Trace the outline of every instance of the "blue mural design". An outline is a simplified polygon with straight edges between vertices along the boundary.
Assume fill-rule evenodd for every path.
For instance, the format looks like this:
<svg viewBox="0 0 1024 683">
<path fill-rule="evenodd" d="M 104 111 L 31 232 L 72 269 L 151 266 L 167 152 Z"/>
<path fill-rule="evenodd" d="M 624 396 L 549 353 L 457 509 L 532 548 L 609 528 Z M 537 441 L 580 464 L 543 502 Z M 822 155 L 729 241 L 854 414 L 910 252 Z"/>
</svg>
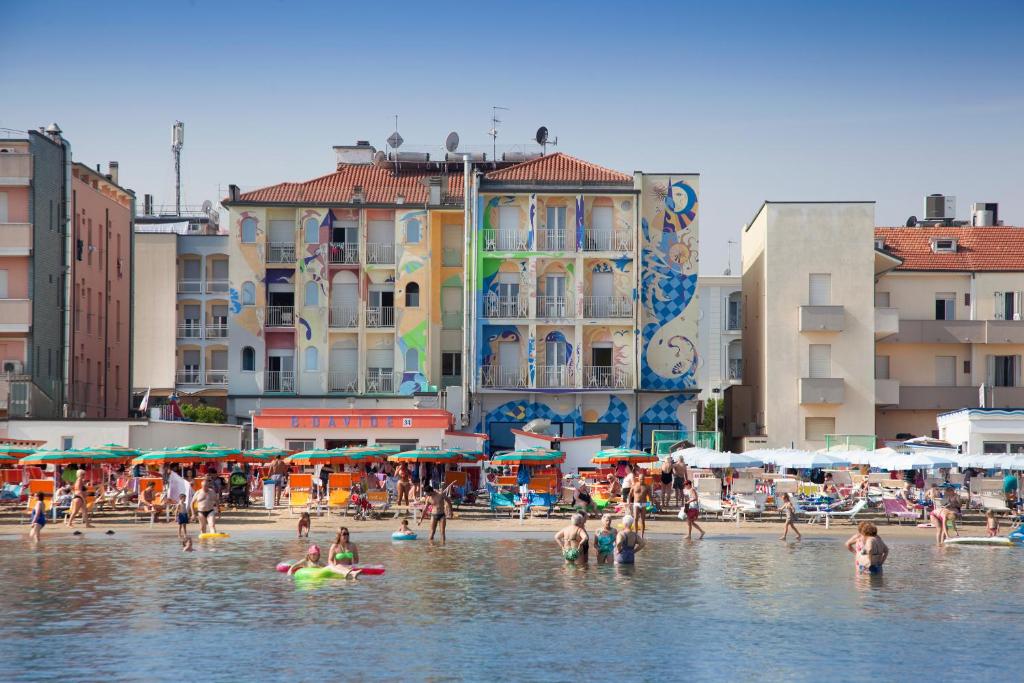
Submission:
<svg viewBox="0 0 1024 683">
<path fill-rule="evenodd" d="M 529 217 L 528 248 L 532 250 L 536 247 L 536 212 L 537 208 L 536 203 L 536 194 L 531 194 L 529 198 Z"/>
<path fill-rule="evenodd" d="M 632 428 L 630 416 L 630 411 L 627 405 L 617 396 L 609 396 L 609 404 L 605 412 L 597 420 L 597 422 L 619 424 L 621 431 L 621 447 L 636 448 L 635 442 L 636 430 Z"/>
<path fill-rule="evenodd" d="M 230 309 L 232 313 L 237 314 L 241 312 L 241 307 L 240 296 L 238 290 L 234 288 L 230 288 L 229 293 Z"/>
<path fill-rule="evenodd" d="M 527 356 L 528 360 L 528 368 L 529 382 L 530 386 L 535 386 L 536 374 L 536 342 L 535 337 L 531 334 L 528 339 L 528 352 Z"/>
<path fill-rule="evenodd" d="M 473 431 L 482 432 L 485 424 L 496 421 L 501 422 L 515 421 L 527 422 L 534 419 L 546 419 L 556 422 L 570 423 L 574 425 L 574 434 L 581 434 L 583 421 L 581 411 L 577 408 L 570 412 L 563 414 L 557 413 L 545 404 L 529 402 L 521 400 L 514 400 L 501 405 L 487 413 L 482 424 L 478 423 Z"/>
<path fill-rule="evenodd" d="M 501 342 L 517 342 L 521 341 L 518 329 L 514 326 L 508 325 L 487 325 L 483 327 L 482 342 L 479 349 L 480 357 L 480 366 L 488 365 L 497 361 L 496 350 L 494 344 Z"/>
<path fill-rule="evenodd" d="M 425 390 L 427 385 L 427 379 L 421 370 L 418 350 L 412 348 L 411 353 L 408 344 L 401 338 L 399 338 L 399 348 L 402 354 L 405 364 L 406 370 L 403 371 L 400 384 L 397 392 L 402 395 L 411 395 L 415 392 Z M 407 367 L 415 367 L 416 371 L 409 371 Z"/>
<path fill-rule="evenodd" d="M 567 340 L 565 336 L 561 331 L 556 330 L 548 333 L 543 340 L 546 342 L 561 342 L 565 344 L 566 352 L 566 356 L 562 362 L 569 364 L 571 360 L 573 348 L 572 344 Z M 545 358 L 545 363 L 549 363 L 549 359 Z"/>
<path fill-rule="evenodd" d="M 312 333 L 310 324 L 306 319 L 300 316 L 297 321 L 304 327 L 305 338 L 307 341 L 311 340 Z"/>
<path fill-rule="evenodd" d="M 582 195 L 578 195 L 575 200 L 576 210 L 576 247 L 577 251 L 583 250 L 584 238 L 584 199 Z"/>
<path fill-rule="evenodd" d="M 689 396 L 681 394 L 672 394 L 658 401 L 641 414 L 637 422 L 638 425 L 645 423 L 663 423 L 676 425 L 676 430 L 683 432 L 683 438 L 688 438 L 689 431 L 684 420 L 680 418 L 678 414 L 679 408 L 689 400 Z M 635 433 L 631 436 L 634 442 L 639 440 L 639 433 Z"/>
</svg>

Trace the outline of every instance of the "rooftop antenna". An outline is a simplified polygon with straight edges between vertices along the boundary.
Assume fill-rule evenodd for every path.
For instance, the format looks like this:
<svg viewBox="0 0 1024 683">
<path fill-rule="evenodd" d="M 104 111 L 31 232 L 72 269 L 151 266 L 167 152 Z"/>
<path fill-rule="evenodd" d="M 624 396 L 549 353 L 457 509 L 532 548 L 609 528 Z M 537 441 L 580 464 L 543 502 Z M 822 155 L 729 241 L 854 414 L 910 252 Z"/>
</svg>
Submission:
<svg viewBox="0 0 1024 683">
<path fill-rule="evenodd" d="M 497 110 L 509 111 L 509 108 L 500 106 L 492 106 L 492 110 L 491 127 L 488 133 L 492 138 L 492 158 L 497 161 L 496 150 L 496 139 L 498 135 L 498 124 L 503 122 L 497 116 Z"/>
<path fill-rule="evenodd" d="M 387 138 L 386 142 L 395 152 L 395 167 L 394 165 L 395 175 L 398 175 L 399 167 L 398 154 L 397 149 L 403 144 L 404 140 L 398 131 L 398 114 L 394 115 L 395 123 L 395 131 Z"/>
<path fill-rule="evenodd" d="M 445 148 L 448 153 L 454 153 L 457 149 L 460 141 L 458 133 L 456 131 L 452 131 L 447 135 L 445 142 Z"/>
<path fill-rule="evenodd" d="M 724 275 L 729 276 L 731 275 L 731 256 L 732 246 L 737 243 L 735 240 L 727 240 L 728 248 L 727 246 L 728 252 L 728 263 L 727 267 L 724 272 Z"/>
<path fill-rule="evenodd" d="M 546 148 L 547 144 L 552 144 L 553 146 L 557 146 L 558 142 L 557 136 L 552 142 L 549 137 L 549 132 L 547 126 L 541 126 L 537 131 L 535 135 L 535 141 L 542 146 L 542 153 L 546 155 Z"/>
<path fill-rule="evenodd" d="M 176 215 L 181 216 L 181 198 L 180 175 L 180 162 L 181 150 L 183 146 L 184 124 L 180 121 L 176 121 L 172 128 L 172 152 L 174 157 L 175 171 Z"/>
</svg>

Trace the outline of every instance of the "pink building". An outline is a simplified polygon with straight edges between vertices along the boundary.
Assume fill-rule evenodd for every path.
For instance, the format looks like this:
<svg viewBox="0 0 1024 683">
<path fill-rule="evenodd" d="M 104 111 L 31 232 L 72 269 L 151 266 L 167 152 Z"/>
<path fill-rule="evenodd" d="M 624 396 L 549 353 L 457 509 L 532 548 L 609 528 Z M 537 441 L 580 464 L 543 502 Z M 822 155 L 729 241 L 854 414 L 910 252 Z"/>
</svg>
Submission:
<svg viewBox="0 0 1024 683">
<path fill-rule="evenodd" d="M 0 416 L 6 415 L 9 396 L 9 377 L 23 375 L 27 366 L 32 313 L 30 300 L 29 263 L 32 252 L 32 226 L 29 214 L 32 161 L 28 140 L 0 140 L 0 365 Z"/>
</svg>

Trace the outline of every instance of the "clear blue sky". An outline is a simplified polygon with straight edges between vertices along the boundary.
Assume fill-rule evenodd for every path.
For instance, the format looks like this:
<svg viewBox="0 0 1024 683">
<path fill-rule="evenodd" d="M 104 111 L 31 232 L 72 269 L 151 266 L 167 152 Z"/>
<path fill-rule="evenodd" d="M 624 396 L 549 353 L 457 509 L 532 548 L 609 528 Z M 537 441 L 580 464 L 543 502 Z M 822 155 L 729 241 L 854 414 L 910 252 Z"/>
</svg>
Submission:
<svg viewBox="0 0 1024 683">
<path fill-rule="evenodd" d="M 726 247 L 763 200 L 875 199 L 881 224 L 901 224 L 931 191 L 956 195 L 961 218 L 973 201 L 999 201 L 1006 223 L 1024 224 L 1021 161 L 1024 156 L 1024 3 L 1018 2 L 577 2 L 436 2 L 81 2 L 11 3 L 3 9 L 4 39 L 0 43 L 0 127 L 25 129 L 57 120 L 71 141 L 77 159 L 89 163 L 120 161 L 122 183 L 161 202 L 174 201 L 169 129 L 176 118 L 186 122 L 184 198 L 190 205 L 213 199 L 230 183 L 251 187 L 318 176 L 333 169 L 331 146 L 365 138 L 381 146 L 398 114 L 406 144 L 439 148 L 448 130 L 458 130 L 465 144 L 487 146 L 491 105 L 506 105 L 498 143 L 527 143 L 540 123 L 548 126 L 564 151 L 621 170 L 701 172 L 702 273 L 718 274 L 726 264 Z"/>
</svg>

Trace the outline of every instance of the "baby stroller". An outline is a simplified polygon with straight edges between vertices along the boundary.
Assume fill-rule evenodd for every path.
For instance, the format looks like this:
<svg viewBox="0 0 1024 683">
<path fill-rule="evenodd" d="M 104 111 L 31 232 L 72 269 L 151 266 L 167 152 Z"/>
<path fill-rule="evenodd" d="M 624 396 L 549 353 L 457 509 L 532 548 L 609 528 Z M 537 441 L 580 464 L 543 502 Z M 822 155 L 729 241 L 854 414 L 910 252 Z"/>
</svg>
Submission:
<svg viewBox="0 0 1024 683">
<path fill-rule="evenodd" d="M 229 504 L 238 507 L 249 507 L 248 482 L 246 475 L 239 471 L 232 473 L 229 479 Z"/>
</svg>

